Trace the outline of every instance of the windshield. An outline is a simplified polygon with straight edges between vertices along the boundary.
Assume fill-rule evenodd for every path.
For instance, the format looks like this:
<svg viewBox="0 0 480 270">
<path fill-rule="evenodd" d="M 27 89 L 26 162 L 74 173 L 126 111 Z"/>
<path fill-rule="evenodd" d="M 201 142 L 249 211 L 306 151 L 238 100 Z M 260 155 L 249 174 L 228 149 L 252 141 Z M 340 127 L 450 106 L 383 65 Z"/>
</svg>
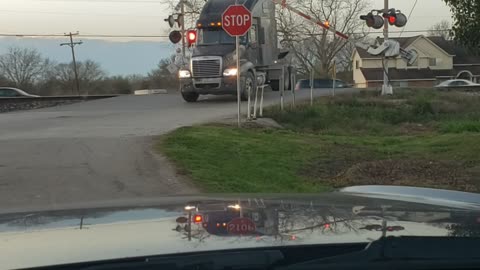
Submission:
<svg viewBox="0 0 480 270">
<path fill-rule="evenodd" d="M 390 1 L 386 10 L 381 0 L 242 0 L 0 0 L 0 121 L 0 270 L 5 254 L 18 262 L 39 261 L 48 247 L 50 259 L 102 259 L 104 249 L 110 259 L 144 252 L 179 253 L 214 250 L 216 244 L 225 249 L 342 243 L 378 240 L 385 230 L 393 230 L 386 236 L 474 236 L 480 221 L 480 40 L 479 17 L 478 0 Z"/>
<path fill-rule="evenodd" d="M 201 29 L 200 28 L 199 33 L 198 45 L 202 45 L 223 44 L 234 44 L 235 42 L 235 38 L 229 35 L 224 31 L 220 29 L 211 30 L 207 29 Z"/>
<path fill-rule="evenodd" d="M 221 29 L 199 29 L 198 40 L 198 41 L 197 45 L 201 46 L 203 45 L 228 44 L 232 45 L 235 44 L 235 37 L 230 36 L 230 35 L 223 30 Z M 245 44 L 247 36 L 244 36 L 240 37 L 240 44 Z"/>
</svg>

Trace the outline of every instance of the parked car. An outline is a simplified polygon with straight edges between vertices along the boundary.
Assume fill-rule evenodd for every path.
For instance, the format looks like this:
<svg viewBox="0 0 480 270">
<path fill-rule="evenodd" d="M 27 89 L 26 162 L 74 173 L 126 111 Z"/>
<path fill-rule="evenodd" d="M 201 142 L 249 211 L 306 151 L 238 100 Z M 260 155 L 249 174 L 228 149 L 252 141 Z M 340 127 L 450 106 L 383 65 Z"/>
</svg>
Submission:
<svg viewBox="0 0 480 270">
<path fill-rule="evenodd" d="M 0 98 L 22 97 L 40 97 L 37 95 L 33 95 L 26 92 L 20 89 L 9 87 L 0 87 Z"/>
<path fill-rule="evenodd" d="M 460 87 L 458 88 L 465 87 L 480 87 L 480 84 L 474 83 L 470 81 L 462 79 L 456 79 L 452 80 L 448 80 L 441 83 L 434 87 L 437 88 L 453 88 Z"/>
<path fill-rule="evenodd" d="M 334 80 L 330 79 L 314 79 L 314 83 L 313 88 L 316 89 L 329 88 L 333 88 L 333 84 Z M 309 89 L 311 88 L 309 79 L 302 79 L 297 82 L 295 90 Z M 346 88 L 350 87 L 350 85 L 343 81 L 339 80 L 335 80 L 335 87 L 338 88 Z"/>
</svg>

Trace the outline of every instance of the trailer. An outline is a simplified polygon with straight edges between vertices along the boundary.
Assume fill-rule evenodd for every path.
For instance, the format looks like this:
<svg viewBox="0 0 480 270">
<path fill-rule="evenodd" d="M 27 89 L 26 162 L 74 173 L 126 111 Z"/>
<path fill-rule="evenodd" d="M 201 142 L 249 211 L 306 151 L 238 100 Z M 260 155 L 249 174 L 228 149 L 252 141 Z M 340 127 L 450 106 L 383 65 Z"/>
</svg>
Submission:
<svg viewBox="0 0 480 270">
<path fill-rule="evenodd" d="M 237 76 L 235 38 L 226 33 L 222 27 L 222 14 L 229 6 L 235 4 L 236 0 L 208 0 L 204 6 L 196 25 L 197 35 L 196 43 L 193 49 L 192 56 L 188 67 L 184 67 L 179 71 L 181 94 L 186 102 L 196 102 L 200 95 L 212 94 L 217 95 L 231 94 L 236 95 L 237 91 L 236 80 Z M 275 3 L 270 0 L 244 0 L 239 2 L 252 12 L 252 26 L 246 35 L 240 38 L 240 43 L 241 99 L 246 100 L 250 92 L 255 91 L 257 85 L 263 85 L 268 84 L 275 91 L 282 89 L 291 89 L 289 80 L 291 71 L 286 60 L 289 51 L 283 51 L 278 48 L 278 35 L 275 15 Z"/>
</svg>

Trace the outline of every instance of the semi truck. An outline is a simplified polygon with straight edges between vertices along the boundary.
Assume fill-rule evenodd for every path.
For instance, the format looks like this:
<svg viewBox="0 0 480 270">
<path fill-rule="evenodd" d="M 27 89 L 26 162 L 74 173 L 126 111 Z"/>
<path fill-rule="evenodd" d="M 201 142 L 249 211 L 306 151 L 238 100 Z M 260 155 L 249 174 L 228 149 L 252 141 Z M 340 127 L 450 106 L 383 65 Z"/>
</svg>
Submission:
<svg viewBox="0 0 480 270">
<path fill-rule="evenodd" d="M 215 95 L 236 94 L 237 90 L 236 78 L 237 78 L 235 38 L 226 33 L 222 27 L 222 15 L 229 6 L 235 4 L 236 0 L 207 0 L 196 24 L 197 36 L 189 65 L 181 68 L 179 72 L 181 93 L 183 98 L 186 102 L 196 102 L 200 95 L 211 94 Z M 269 85 L 275 91 L 280 90 L 282 81 L 284 89 L 290 89 L 289 81 L 291 69 L 288 65 L 286 59 L 288 52 L 278 48 L 277 27 L 275 16 L 275 3 L 270 0 L 238 0 L 238 4 L 242 4 L 252 12 L 252 27 L 245 36 L 240 37 L 240 71 L 241 99 L 246 100 L 250 92 L 255 90 L 258 84 Z"/>
</svg>

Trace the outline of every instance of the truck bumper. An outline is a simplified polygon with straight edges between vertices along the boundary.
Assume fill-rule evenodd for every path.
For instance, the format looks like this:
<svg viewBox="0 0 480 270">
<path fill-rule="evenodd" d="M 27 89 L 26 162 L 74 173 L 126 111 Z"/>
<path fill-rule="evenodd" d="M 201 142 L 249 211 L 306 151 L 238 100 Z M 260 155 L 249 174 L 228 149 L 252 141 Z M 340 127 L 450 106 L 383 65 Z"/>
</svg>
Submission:
<svg viewBox="0 0 480 270">
<path fill-rule="evenodd" d="M 210 94 L 215 95 L 232 94 L 236 94 L 236 77 L 234 76 L 232 77 L 206 78 L 195 78 L 181 79 L 181 86 L 182 92 L 186 93 L 191 92 L 197 93 L 203 95 Z"/>
</svg>

